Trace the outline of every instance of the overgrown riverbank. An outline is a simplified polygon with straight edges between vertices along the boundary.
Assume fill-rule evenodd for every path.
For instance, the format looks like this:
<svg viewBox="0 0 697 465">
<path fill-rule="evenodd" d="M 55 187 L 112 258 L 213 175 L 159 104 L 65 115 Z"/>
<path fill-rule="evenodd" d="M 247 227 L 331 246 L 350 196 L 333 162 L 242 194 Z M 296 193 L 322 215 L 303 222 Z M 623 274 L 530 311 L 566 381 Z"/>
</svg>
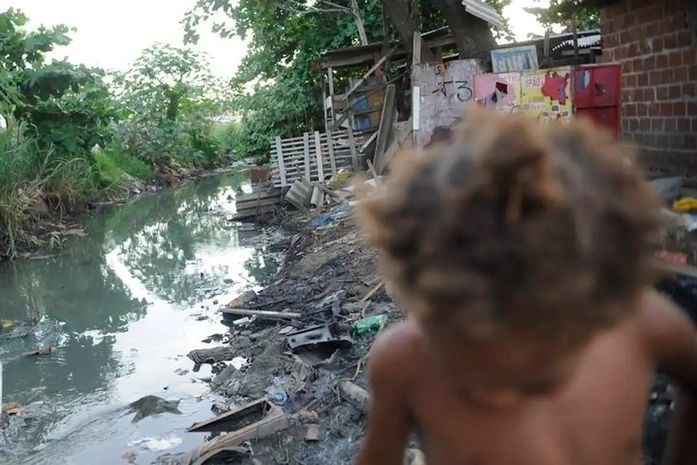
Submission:
<svg viewBox="0 0 697 465">
<path fill-rule="evenodd" d="M 106 199 L 120 199 L 155 186 L 172 185 L 194 173 L 227 163 L 236 156 L 235 125 L 221 121 L 229 121 L 227 87 L 209 74 L 206 57 L 191 50 L 156 44 L 145 50 L 126 72 L 112 72 L 48 58 L 70 42 L 70 29 L 64 25 L 49 27 L 26 27 L 30 19 L 12 7 L 0 14 L 0 209 L 0 260 L 14 257 L 21 251 L 60 241 L 65 232 L 74 230 L 65 226 L 64 216 Z"/>
</svg>

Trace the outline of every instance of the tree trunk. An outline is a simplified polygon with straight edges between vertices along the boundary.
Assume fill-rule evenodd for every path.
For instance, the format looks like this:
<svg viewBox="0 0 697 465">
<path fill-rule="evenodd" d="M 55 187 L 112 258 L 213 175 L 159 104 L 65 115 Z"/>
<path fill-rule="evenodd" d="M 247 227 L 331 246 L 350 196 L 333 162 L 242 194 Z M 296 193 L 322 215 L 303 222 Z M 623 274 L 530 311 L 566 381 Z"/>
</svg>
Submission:
<svg viewBox="0 0 697 465">
<path fill-rule="evenodd" d="M 458 52 L 461 59 L 479 58 L 484 60 L 488 59 L 490 50 L 496 47 L 496 43 L 488 23 L 487 22 L 467 13 L 460 0 L 432 0 L 434 6 L 439 9 L 448 22 L 449 27 L 453 34 Z"/>
<path fill-rule="evenodd" d="M 368 45 L 368 40 L 365 28 L 357 2 L 357 0 L 351 0 L 351 7 L 352 13 L 355 19 L 358 32 L 360 39 L 362 45 Z"/>
<path fill-rule="evenodd" d="M 390 18 L 395 28 L 399 35 L 405 50 L 413 55 L 413 41 L 414 33 L 420 30 L 420 24 L 411 16 L 409 6 L 410 0 L 384 0 L 383 5 L 384 10 Z M 435 57 L 429 47 L 423 46 L 421 52 L 420 62 L 431 62 L 435 61 Z"/>
</svg>

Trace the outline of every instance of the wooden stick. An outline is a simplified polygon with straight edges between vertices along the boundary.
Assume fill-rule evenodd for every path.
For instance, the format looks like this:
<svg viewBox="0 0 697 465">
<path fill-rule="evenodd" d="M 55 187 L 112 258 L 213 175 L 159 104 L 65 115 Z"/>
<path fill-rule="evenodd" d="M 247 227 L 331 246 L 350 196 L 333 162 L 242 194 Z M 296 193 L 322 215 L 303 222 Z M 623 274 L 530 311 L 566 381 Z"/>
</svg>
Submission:
<svg viewBox="0 0 697 465">
<path fill-rule="evenodd" d="M 377 285 L 364 296 L 361 300 L 362 303 L 365 303 L 384 287 L 384 281 L 382 281 Z"/>
<path fill-rule="evenodd" d="M 221 310 L 224 315 L 249 316 L 256 316 L 262 318 L 296 319 L 302 317 L 301 313 L 285 312 L 265 311 L 257 310 L 232 308 L 226 308 Z"/>
</svg>

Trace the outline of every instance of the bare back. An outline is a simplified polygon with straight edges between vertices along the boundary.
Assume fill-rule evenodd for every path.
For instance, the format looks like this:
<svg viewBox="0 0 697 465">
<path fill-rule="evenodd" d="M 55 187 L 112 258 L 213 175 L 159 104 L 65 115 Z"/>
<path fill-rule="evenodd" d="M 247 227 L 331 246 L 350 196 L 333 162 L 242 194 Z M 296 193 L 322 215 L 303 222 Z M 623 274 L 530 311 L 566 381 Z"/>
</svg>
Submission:
<svg viewBox="0 0 697 465">
<path fill-rule="evenodd" d="M 641 463 L 642 421 L 657 361 L 647 340 L 648 325 L 661 316 L 644 316 L 658 312 L 655 302 L 648 302 L 636 317 L 594 337 L 582 353 L 571 378 L 554 392 L 543 396 L 529 397 L 510 406 L 500 407 L 478 403 L 461 394 L 439 368 L 417 323 L 408 321 L 396 325 L 383 335 L 373 356 L 381 358 L 371 376 L 375 398 L 371 413 L 369 435 L 361 457 L 367 457 L 371 452 L 370 429 L 379 430 L 382 458 L 359 460 L 360 465 L 376 463 L 391 464 L 390 448 L 398 448 L 407 430 L 417 430 L 428 465 L 637 465 Z"/>
</svg>

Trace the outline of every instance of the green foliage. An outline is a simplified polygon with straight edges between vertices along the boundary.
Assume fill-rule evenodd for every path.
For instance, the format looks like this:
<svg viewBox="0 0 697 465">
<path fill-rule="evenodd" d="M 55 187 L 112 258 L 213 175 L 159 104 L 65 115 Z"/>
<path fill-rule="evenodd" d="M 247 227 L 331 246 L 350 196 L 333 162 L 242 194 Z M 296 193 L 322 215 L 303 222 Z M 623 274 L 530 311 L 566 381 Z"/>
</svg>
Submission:
<svg viewBox="0 0 697 465">
<path fill-rule="evenodd" d="M 99 182 L 101 187 L 107 187 L 121 184 L 128 181 L 129 176 L 144 181 L 148 181 L 152 179 L 153 175 L 153 168 L 140 159 L 133 156 L 125 152 L 122 147 L 115 144 L 111 144 L 103 149 L 97 150 L 94 155 L 97 174 Z"/>
<path fill-rule="evenodd" d="M 323 129 L 322 102 L 322 74 L 317 64 L 322 53 L 331 49 L 360 45 L 356 18 L 349 13 L 351 0 L 344 0 L 303 2 L 299 0 L 281 0 L 272 2 L 261 0 L 197 0 L 195 7 L 187 13 L 184 22 L 187 40 L 193 42 L 199 39 L 197 29 L 208 20 L 212 21 L 212 29 L 223 37 L 237 36 L 249 39 L 248 51 L 232 81 L 233 91 L 232 103 L 234 109 L 241 117 L 241 126 L 235 134 L 235 153 L 252 156 L 261 162 L 268 161 L 269 145 L 274 136 L 296 136 L 306 131 Z M 384 34 L 382 0 L 356 0 L 369 42 L 381 42 Z M 420 0 L 420 6 L 423 31 L 437 28 L 447 24 L 442 14 L 427 0 Z M 510 0 L 488 0 L 500 10 Z M 346 82 L 348 75 L 336 76 L 339 84 Z"/>
<path fill-rule="evenodd" d="M 575 17 L 578 30 L 587 30 L 600 28 L 599 11 L 598 7 L 589 6 L 587 2 L 581 2 L 578 0 L 551 0 L 548 8 L 537 7 L 525 8 L 529 13 L 533 14 L 537 17 L 537 21 L 547 29 L 557 29 L 561 28 L 561 32 L 571 32 L 573 29 L 573 22 Z"/>
<path fill-rule="evenodd" d="M 152 180 L 159 164 L 195 167 L 214 164 L 220 160 L 220 147 L 212 132 L 213 121 L 224 106 L 218 102 L 227 96 L 205 71 L 208 67 L 204 58 L 190 51 L 166 46 L 155 46 L 145 51 L 129 72 L 121 76 L 106 76 L 104 72 L 63 61 L 47 60 L 48 53 L 70 42 L 67 26 L 27 28 L 28 18 L 16 9 L 0 12 L 0 112 L 8 121 L 9 128 L 0 134 L 0 257 L 14 254 L 17 246 L 34 245 L 39 241 L 28 232 L 40 216 L 69 209 L 101 189 L 123 193 L 131 182 Z"/>
<path fill-rule="evenodd" d="M 219 156 L 219 149 L 211 132 L 215 117 L 221 112 L 222 104 L 217 101 L 215 89 L 218 85 L 207 72 L 208 64 L 205 57 L 189 50 L 158 44 L 145 50 L 129 72 L 115 78 L 119 99 L 125 109 L 126 118 L 114 127 L 114 133 L 126 151 L 144 160 L 159 163 L 171 158 L 184 165 L 209 165 L 215 163 Z"/>
</svg>

